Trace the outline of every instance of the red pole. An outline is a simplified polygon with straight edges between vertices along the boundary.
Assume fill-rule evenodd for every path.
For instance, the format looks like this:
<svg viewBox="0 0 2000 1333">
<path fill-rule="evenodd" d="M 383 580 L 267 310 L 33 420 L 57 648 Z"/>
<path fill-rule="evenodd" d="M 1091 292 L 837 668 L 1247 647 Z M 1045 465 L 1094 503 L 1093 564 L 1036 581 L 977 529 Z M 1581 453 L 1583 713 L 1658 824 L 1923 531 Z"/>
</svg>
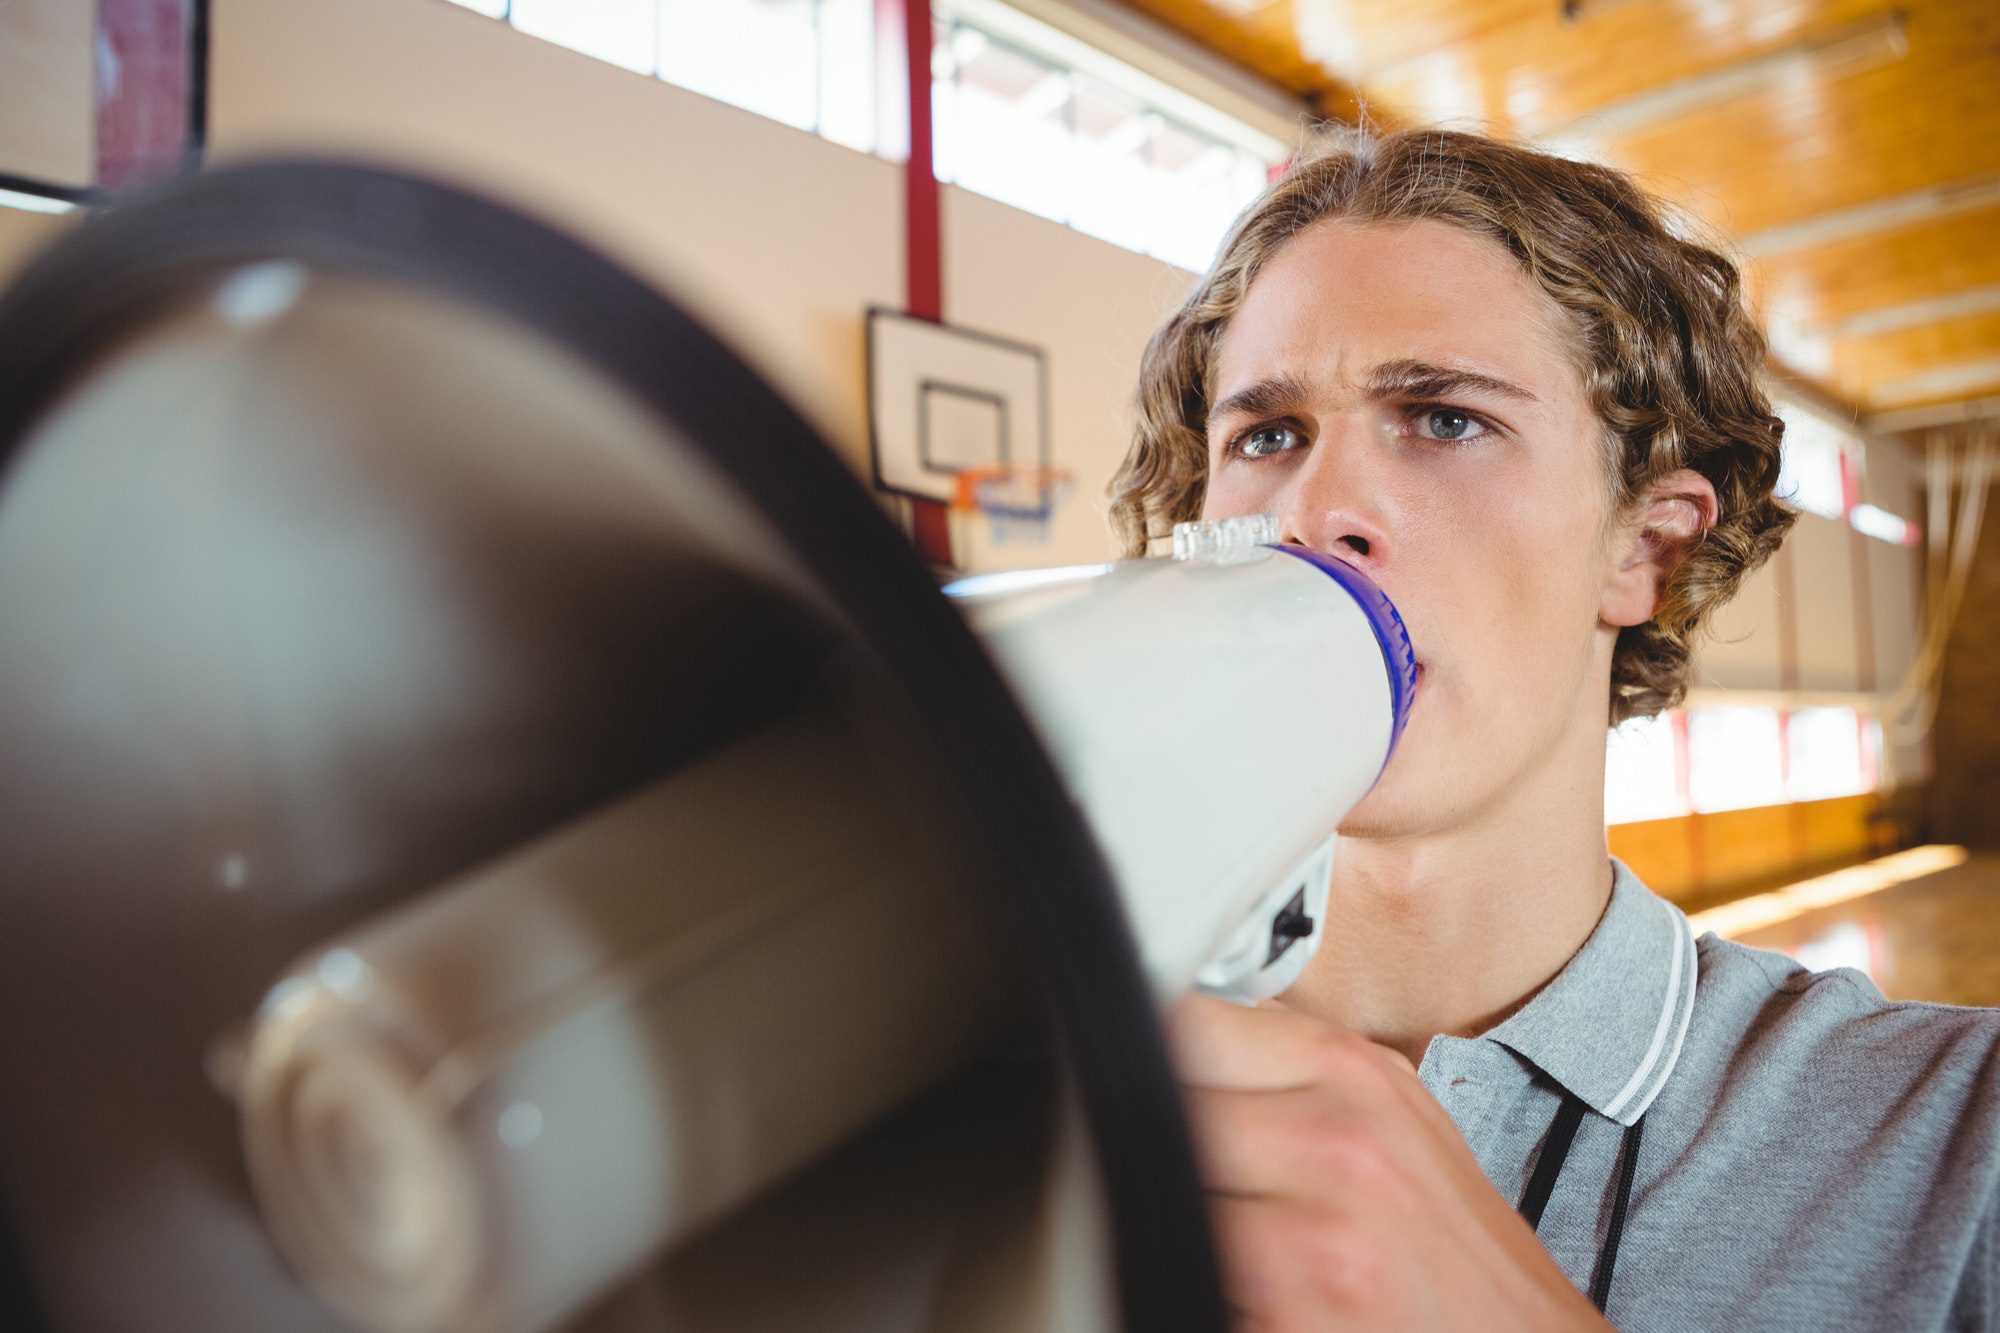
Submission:
<svg viewBox="0 0 2000 1333">
<path fill-rule="evenodd" d="M 899 33 L 903 62 L 904 90 L 908 131 L 905 167 L 906 270 L 906 305 L 909 314 L 941 323 L 944 317 L 941 264 L 940 189 L 933 170 L 933 128 L 931 98 L 932 21 L 929 0 L 887 0 L 900 14 Z"/>
<path fill-rule="evenodd" d="M 913 316 L 937 322 L 944 321 L 940 189 L 934 173 L 931 92 L 932 21 L 929 0 L 875 0 L 884 83 L 896 78 L 901 86 L 901 97 L 887 100 L 887 110 L 903 127 L 906 273 L 906 311 Z M 927 499 L 912 499 L 913 535 L 919 555 L 932 565 L 955 568 L 947 506 Z M 894 122 L 883 127 L 885 144 L 893 139 Z"/>
<path fill-rule="evenodd" d="M 188 149 L 190 45 L 188 0 L 98 0 L 97 8 L 96 185 L 113 190 L 178 170 Z"/>
</svg>

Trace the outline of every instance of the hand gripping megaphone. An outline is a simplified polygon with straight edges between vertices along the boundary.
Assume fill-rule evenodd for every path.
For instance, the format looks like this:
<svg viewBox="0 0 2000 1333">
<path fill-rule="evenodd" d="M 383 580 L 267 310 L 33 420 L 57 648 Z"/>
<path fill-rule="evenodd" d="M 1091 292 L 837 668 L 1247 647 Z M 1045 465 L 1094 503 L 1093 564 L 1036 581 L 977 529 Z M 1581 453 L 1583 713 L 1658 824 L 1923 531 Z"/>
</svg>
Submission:
<svg viewBox="0 0 2000 1333">
<path fill-rule="evenodd" d="M 0 1320 L 9 1327 L 270 1329 L 1221 1329 L 1225 1310 L 1157 1010 L 1195 986 L 1248 1000 L 1289 985 L 1315 943 L 1336 824 L 1388 760 L 1415 678 L 1394 608 L 1356 572 L 1242 520 L 1189 528 L 1180 557 L 967 580 L 942 595 L 840 461 L 750 372 L 668 303 L 587 250 L 501 207 L 398 174 L 317 163 L 220 171 L 88 222 L 29 269 L 0 301 L 0 1094 Z"/>
</svg>

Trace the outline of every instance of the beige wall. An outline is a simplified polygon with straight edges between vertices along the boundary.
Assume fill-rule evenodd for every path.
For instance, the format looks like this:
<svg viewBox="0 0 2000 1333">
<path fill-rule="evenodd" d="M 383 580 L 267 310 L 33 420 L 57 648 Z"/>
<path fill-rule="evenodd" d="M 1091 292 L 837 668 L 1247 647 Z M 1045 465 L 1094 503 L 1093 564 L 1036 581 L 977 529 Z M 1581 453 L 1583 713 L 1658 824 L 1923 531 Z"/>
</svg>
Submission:
<svg viewBox="0 0 2000 1333">
<path fill-rule="evenodd" d="M 1130 443 L 1132 393 L 1141 351 L 1154 326 L 1194 282 L 1191 274 L 967 191 L 945 190 L 945 303 L 952 319 L 1042 345 L 1049 358 L 1052 430 L 1059 462 L 1076 473 L 1075 491 L 1058 513 L 1048 548 L 991 546 L 974 525 L 968 554 L 984 568 L 1102 559 L 1113 553 L 1105 517 L 1104 488 Z"/>
<path fill-rule="evenodd" d="M 1782 682 L 1781 640 L 1777 630 L 1782 604 L 1780 589 L 1789 571 L 1790 550 L 1782 550 L 1766 566 L 1749 577 L 1735 598 L 1720 610 L 1712 623 L 1712 636 L 1699 653 L 1695 683 L 1701 689 L 1718 691 L 1772 689 Z"/>
<path fill-rule="evenodd" d="M 859 470 L 867 464 L 863 313 L 870 304 L 903 304 L 901 169 L 894 164 L 555 47 L 438 0 L 217 0 L 212 139 L 218 159 L 303 150 L 367 155 L 451 177 L 531 207 L 596 241 L 689 302 L 819 423 Z M 996 548 L 967 532 L 981 567 L 1102 557 L 1108 550 L 1098 494 L 1125 445 L 1126 405 L 1140 347 L 1155 321 L 1191 279 L 1183 272 L 977 196 L 947 188 L 944 201 L 946 314 L 953 321 L 1045 347 L 1049 355 L 1055 452 L 1080 480 L 1047 548 Z"/>
<path fill-rule="evenodd" d="M 88 0 L 0 0 L 0 172 L 56 184 L 87 185 L 95 179 L 95 86 L 92 53 L 96 5 Z"/>
<path fill-rule="evenodd" d="M 491 192 L 579 232 L 678 294 L 751 358 L 857 461 L 864 446 L 862 309 L 901 300 L 900 199 L 894 165 L 520 34 L 495 21 L 438 0 L 216 0 L 213 19 L 211 140 L 216 161 L 271 153 L 324 152 L 407 165 Z"/>
</svg>

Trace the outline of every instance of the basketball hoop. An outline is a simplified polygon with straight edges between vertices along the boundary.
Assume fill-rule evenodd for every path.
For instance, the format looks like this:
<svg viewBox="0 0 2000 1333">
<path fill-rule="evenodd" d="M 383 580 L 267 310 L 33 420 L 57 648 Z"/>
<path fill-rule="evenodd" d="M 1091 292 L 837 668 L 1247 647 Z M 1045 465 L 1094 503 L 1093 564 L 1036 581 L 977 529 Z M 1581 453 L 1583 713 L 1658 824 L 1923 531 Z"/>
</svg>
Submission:
<svg viewBox="0 0 2000 1333">
<path fill-rule="evenodd" d="M 1033 465 L 972 467 L 957 474 L 951 509 L 961 513 L 977 512 L 986 516 L 994 542 L 1046 544 L 1055 505 L 1073 482 L 1066 470 Z"/>
</svg>

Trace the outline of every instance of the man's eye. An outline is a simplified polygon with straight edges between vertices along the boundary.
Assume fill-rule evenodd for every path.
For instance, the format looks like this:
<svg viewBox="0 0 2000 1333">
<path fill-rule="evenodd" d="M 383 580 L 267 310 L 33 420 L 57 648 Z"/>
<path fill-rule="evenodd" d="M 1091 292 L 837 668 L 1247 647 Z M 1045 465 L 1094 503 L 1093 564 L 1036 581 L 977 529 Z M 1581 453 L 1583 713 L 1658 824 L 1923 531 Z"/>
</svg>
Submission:
<svg viewBox="0 0 2000 1333">
<path fill-rule="evenodd" d="M 1417 433 L 1423 438 L 1447 442 L 1458 442 L 1481 437 L 1490 432 L 1485 423 L 1468 412 L 1448 407 L 1423 407 L 1415 411 Z"/>
<path fill-rule="evenodd" d="M 1296 429 L 1281 425 L 1267 425 L 1256 428 L 1242 436 L 1238 446 L 1240 453 L 1249 458 L 1262 458 L 1283 452 L 1303 443 L 1303 437 Z"/>
</svg>

